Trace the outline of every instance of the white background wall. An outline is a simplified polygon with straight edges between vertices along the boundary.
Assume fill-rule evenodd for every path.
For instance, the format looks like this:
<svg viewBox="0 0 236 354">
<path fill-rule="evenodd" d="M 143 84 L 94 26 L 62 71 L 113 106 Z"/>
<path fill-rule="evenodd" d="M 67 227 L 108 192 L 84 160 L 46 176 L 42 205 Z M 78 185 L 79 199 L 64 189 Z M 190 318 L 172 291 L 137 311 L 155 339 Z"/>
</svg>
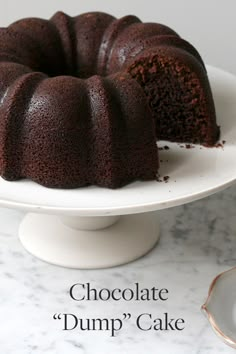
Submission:
<svg viewBox="0 0 236 354">
<path fill-rule="evenodd" d="M 236 74 L 236 0 L 130 0 L 37 0 L 0 0 L 0 26 L 5 26 L 20 18 L 33 16 L 47 18 L 51 16 L 58 10 L 64 11 L 71 15 L 75 15 L 83 12 L 92 11 L 104 11 L 119 17 L 128 14 L 134 14 L 140 17 L 144 21 L 152 21 L 164 23 L 172 27 L 182 36 L 196 46 L 206 63 L 214 65 L 223 68 Z"/>
</svg>

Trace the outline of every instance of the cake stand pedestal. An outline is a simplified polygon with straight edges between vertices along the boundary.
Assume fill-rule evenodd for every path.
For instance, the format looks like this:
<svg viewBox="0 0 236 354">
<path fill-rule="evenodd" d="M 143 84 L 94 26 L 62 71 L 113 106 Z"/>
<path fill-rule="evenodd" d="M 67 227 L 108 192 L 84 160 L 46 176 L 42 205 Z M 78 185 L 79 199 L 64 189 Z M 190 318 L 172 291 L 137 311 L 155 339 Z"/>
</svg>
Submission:
<svg viewBox="0 0 236 354">
<path fill-rule="evenodd" d="M 216 107 L 218 123 L 221 127 L 221 136 L 222 146 L 213 148 L 206 148 L 199 146 L 194 146 L 190 149 L 185 149 L 183 144 L 177 144 L 166 142 L 160 142 L 159 146 L 169 145 L 169 149 L 160 150 L 161 167 L 160 174 L 163 182 L 136 182 L 117 190 L 104 189 L 93 186 L 71 190 L 62 190 L 48 189 L 27 180 L 23 180 L 16 182 L 8 182 L 0 179 L 0 206 L 22 209 L 29 212 L 20 225 L 19 235 L 22 243 L 29 252 L 45 261 L 62 266 L 78 268 L 104 268 L 126 263 L 146 254 L 156 243 L 159 237 L 159 231 L 155 211 L 187 203 L 204 197 L 217 192 L 235 183 L 236 179 L 236 126 L 235 122 L 236 110 L 236 77 L 217 68 L 207 67 Z M 164 175 L 171 178 L 163 179 Z"/>
<path fill-rule="evenodd" d="M 152 213 L 138 214 L 129 216 L 73 217 L 55 216 L 32 213 L 28 213 L 24 219 L 20 226 L 19 233 L 20 239 L 24 247 L 31 253 L 37 257 L 48 262 L 66 267 L 79 268 L 104 268 L 126 263 L 136 259 L 148 252 L 156 243 L 159 237 L 159 231 L 156 219 Z"/>
</svg>

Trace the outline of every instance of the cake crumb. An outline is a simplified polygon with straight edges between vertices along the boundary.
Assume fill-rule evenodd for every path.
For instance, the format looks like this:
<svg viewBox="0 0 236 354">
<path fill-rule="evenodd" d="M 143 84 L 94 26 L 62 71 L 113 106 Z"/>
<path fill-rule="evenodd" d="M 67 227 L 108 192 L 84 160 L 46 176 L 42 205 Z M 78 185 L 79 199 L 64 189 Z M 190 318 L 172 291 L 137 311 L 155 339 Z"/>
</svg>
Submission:
<svg viewBox="0 0 236 354">
<path fill-rule="evenodd" d="M 185 147 L 188 149 L 195 148 L 195 146 L 191 144 L 185 144 Z"/>
<path fill-rule="evenodd" d="M 225 145 L 226 141 L 224 140 L 223 139 L 222 144 Z"/>
<path fill-rule="evenodd" d="M 163 182 L 167 183 L 170 178 L 171 177 L 167 175 L 162 178 L 161 179 L 160 175 L 157 175 L 156 177 L 156 181 L 159 182 Z"/>
<path fill-rule="evenodd" d="M 164 182 L 167 183 L 170 177 L 168 176 L 164 176 L 163 179 Z"/>
<path fill-rule="evenodd" d="M 158 150 L 162 151 L 163 150 L 168 150 L 171 148 L 169 146 L 165 145 L 166 146 L 158 147 Z"/>
</svg>

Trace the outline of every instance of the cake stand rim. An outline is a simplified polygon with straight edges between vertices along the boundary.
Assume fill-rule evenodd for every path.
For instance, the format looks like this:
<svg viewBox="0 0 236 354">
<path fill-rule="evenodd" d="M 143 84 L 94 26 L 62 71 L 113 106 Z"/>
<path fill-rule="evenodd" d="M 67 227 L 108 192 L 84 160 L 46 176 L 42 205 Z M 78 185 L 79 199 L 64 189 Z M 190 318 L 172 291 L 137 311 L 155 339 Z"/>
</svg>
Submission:
<svg viewBox="0 0 236 354">
<path fill-rule="evenodd" d="M 13 209 L 17 209 L 22 211 L 43 213 L 60 215 L 83 216 L 91 217 L 98 216 L 106 216 L 125 215 L 156 211 L 174 207 L 182 205 L 199 200 L 224 190 L 236 183 L 236 177 L 233 179 L 228 181 L 224 184 L 219 184 L 218 186 L 214 186 L 212 189 L 208 189 L 181 197 L 177 199 L 175 198 L 160 203 L 156 202 L 152 203 L 145 203 L 127 206 L 115 207 L 91 208 L 74 208 L 64 207 L 46 206 L 34 204 L 24 203 L 14 201 L 0 200 L 0 207 L 3 207 Z"/>
</svg>

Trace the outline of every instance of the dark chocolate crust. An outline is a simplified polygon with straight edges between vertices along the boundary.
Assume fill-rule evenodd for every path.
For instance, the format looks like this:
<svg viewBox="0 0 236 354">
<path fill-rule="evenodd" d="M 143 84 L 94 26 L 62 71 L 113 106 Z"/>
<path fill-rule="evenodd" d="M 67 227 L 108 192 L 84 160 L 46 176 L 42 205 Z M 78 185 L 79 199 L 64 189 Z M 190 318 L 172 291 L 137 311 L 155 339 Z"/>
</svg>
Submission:
<svg viewBox="0 0 236 354">
<path fill-rule="evenodd" d="M 164 84 L 157 77 L 157 72 L 170 73 L 168 84 L 165 89 L 174 91 L 178 83 L 186 80 L 187 84 L 180 86 L 186 98 L 186 118 L 200 121 L 203 132 L 207 132 L 194 140 L 212 146 L 218 137 L 214 106 L 205 68 L 201 57 L 193 46 L 179 37 L 177 33 L 168 27 L 157 23 L 142 23 L 136 16 L 126 16 L 120 19 L 104 13 L 94 12 L 83 14 L 73 18 L 59 11 L 49 20 L 34 18 L 23 19 L 14 23 L 7 28 L 0 28 L 0 172 L 2 177 L 8 180 L 16 180 L 22 178 L 29 178 L 47 187 L 66 188 L 74 188 L 92 184 L 115 189 L 135 180 L 148 180 L 155 179 L 159 164 L 156 138 L 166 137 L 174 141 L 184 141 L 189 133 L 177 134 L 175 140 L 173 124 L 172 135 L 165 134 L 164 130 L 172 129 L 159 121 L 165 122 L 160 117 L 161 109 L 167 104 L 169 113 L 176 113 L 164 99 L 157 109 L 157 101 Z M 189 84 L 194 81 L 198 83 L 194 87 Z M 197 107 L 194 112 L 191 104 Z M 149 92 L 155 92 L 155 97 Z"/>
</svg>

